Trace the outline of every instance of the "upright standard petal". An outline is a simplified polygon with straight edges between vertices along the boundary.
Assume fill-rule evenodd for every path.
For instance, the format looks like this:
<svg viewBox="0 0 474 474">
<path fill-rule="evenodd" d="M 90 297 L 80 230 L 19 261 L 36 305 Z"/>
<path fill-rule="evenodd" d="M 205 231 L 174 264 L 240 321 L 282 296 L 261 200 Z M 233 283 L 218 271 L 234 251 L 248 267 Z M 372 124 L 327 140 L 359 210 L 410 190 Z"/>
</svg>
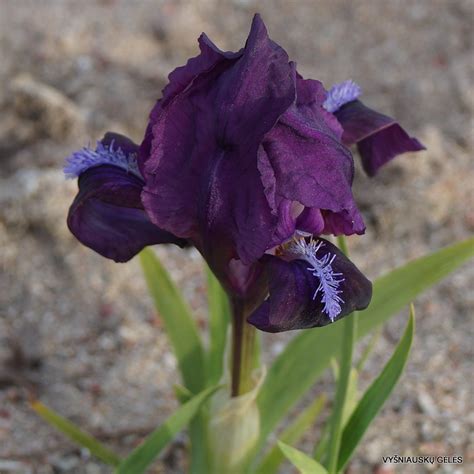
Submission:
<svg viewBox="0 0 474 474">
<path fill-rule="evenodd" d="M 312 240 L 302 239 L 292 243 L 278 256 L 265 256 L 262 260 L 269 290 L 269 297 L 248 317 L 248 322 L 265 332 L 275 332 L 324 326 L 342 318 L 355 310 L 362 310 L 368 306 L 372 293 L 372 284 L 339 249 L 324 239 Z"/>
<path fill-rule="evenodd" d="M 145 246 L 160 243 L 174 243 L 183 247 L 187 242 L 153 225 L 143 208 L 140 196 L 144 184 L 134 161 L 138 146 L 127 138 L 117 134 L 107 133 L 95 150 L 85 149 L 72 155 L 66 166 L 66 172 L 70 174 L 77 173 L 79 177 L 79 191 L 70 208 L 67 221 L 68 227 L 80 242 L 106 257 L 121 262 L 129 260 Z"/>
<path fill-rule="evenodd" d="M 153 125 L 159 118 L 160 114 L 166 106 L 170 102 L 187 88 L 197 79 L 203 75 L 211 73 L 214 69 L 218 68 L 218 72 L 224 70 L 242 55 L 242 50 L 238 52 L 222 52 L 203 32 L 198 40 L 200 51 L 199 55 L 188 60 L 186 64 L 175 69 L 168 76 L 169 82 L 163 90 L 163 96 L 156 103 L 150 113 L 150 122 L 147 128 L 144 139 L 139 149 L 138 158 L 138 165 L 142 173 L 144 173 L 144 163 L 150 156 L 153 137 Z"/>
<path fill-rule="evenodd" d="M 355 233 L 363 233 L 365 229 L 364 223 L 355 203 L 351 189 L 354 172 L 352 154 L 339 140 L 337 133 L 326 120 L 329 113 L 322 109 L 318 120 L 315 116 L 311 117 L 300 112 L 297 107 L 291 107 L 280 119 L 276 126 L 265 136 L 259 151 L 258 160 L 263 182 L 270 205 L 278 206 L 281 200 L 287 200 L 299 203 L 306 208 L 312 209 L 312 225 L 317 224 L 318 228 L 313 228 L 316 233 L 321 223 L 314 220 L 320 211 L 324 221 L 323 232 L 349 235 Z M 343 225 L 334 226 L 326 217 L 335 214 Z M 309 216 L 307 211 L 304 215 L 305 225 Z M 266 168 L 272 168 L 274 181 L 271 180 L 272 174 Z M 313 109 L 313 115 L 317 109 Z"/>
<path fill-rule="evenodd" d="M 146 209 L 155 224 L 183 238 L 191 239 L 203 254 L 219 277 L 224 277 L 231 259 L 238 258 L 245 264 L 254 263 L 267 250 L 278 218 L 272 214 L 264 194 L 257 166 L 256 154 L 264 133 L 268 131 L 292 102 L 295 94 L 294 71 L 285 52 L 269 39 L 262 21 L 256 16 L 245 48 L 237 58 L 228 59 L 198 75 L 153 117 L 150 124 L 151 148 L 143 169 L 146 183 L 142 197 Z"/>
<path fill-rule="evenodd" d="M 363 168 L 369 176 L 374 176 L 381 167 L 399 154 L 424 150 L 425 148 L 416 138 L 410 137 L 407 133 L 394 119 L 368 108 L 358 99 L 345 104 L 334 113 L 344 130 L 343 140 L 346 145 L 356 144 L 362 160 Z"/>
</svg>

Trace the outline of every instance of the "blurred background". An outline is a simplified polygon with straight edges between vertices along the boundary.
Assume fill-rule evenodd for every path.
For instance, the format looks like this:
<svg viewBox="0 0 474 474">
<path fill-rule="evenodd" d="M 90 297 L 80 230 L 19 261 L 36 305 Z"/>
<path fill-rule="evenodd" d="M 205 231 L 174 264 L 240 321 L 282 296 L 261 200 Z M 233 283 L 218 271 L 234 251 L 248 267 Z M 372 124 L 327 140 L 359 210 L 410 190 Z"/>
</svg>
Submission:
<svg viewBox="0 0 474 474">
<path fill-rule="evenodd" d="M 65 440 L 34 415 L 27 405 L 27 393 L 32 390 L 46 403 L 119 450 L 128 451 L 176 407 L 170 386 L 178 381 L 175 363 L 145 288 L 138 261 L 115 265 L 78 244 L 65 227 L 66 213 L 76 191 L 76 183 L 63 179 L 62 162 L 71 152 L 100 138 L 107 129 L 122 132 L 141 142 L 149 112 L 172 70 L 198 52 L 196 39 L 203 30 L 223 49 L 240 49 L 245 41 L 254 11 L 260 11 L 272 38 L 284 47 L 305 77 L 320 79 L 327 86 L 351 77 L 362 86 L 364 103 L 395 117 L 425 144 L 429 151 L 400 157 L 382 170 L 377 178 L 369 181 L 358 166 L 354 192 L 367 224 L 367 235 L 349 239 L 353 260 L 372 278 L 403 262 L 468 236 L 474 229 L 472 152 L 473 148 L 473 49 L 474 1 L 468 0 L 347 0 L 254 1 L 250 0 L 124 1 L 1 0 L 0 5 L 0 335 L 0 472 L 71 473 L 106 473 L 110 471 Z M 350 469 L 350 473 L 473 473 L 473 321 L 473 265 L 462 269 L 417 301 L 417 335 L 409 365 L 400 385 L 369 432 Z M 194 251 L 160 247 L 157 251 L 184 292 L 203 329 L 206 325 L 205 285 L 200 256 Z M 362 380 L 363 387 L 378 372 L 394 347 L 408 316 L 406 310 L 387 325 Z M 464 466 L 381 466 L 382 455 L 463 455 Z M 185 473 L 182 435 L 156 464 L 154 472 Z M 283 347 L 292 334 L 264 336 L 265 357 L 269 362 Z M 299 447 L 309 451 L 320 431 L 319 423 Z M 313 390 L 312 395 L 333 388 L 329 373 Z M 292 472 L 287 464 L 281 472 Z"/>
</svg>

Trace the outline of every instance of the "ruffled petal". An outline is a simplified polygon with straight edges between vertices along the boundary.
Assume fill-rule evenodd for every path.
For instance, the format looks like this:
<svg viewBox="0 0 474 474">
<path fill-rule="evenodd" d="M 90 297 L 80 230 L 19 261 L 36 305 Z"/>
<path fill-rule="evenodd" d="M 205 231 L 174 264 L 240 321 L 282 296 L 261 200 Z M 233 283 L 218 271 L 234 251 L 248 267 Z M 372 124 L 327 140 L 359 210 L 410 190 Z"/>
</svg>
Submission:
<svg viewBox="0 0 474 474">
<path fill-rule="evenodd" d="M 140 169 L 144 174 L 144 164 L 150 156 L 153 137 L 153 123 L 158 120 L 161 112 L 175 97 L 181 93 L 197 79 L 202 76 L 211 73 L 213 69 L 218 68 L 218 72 L 224 70 L 242 55 L 242 50 L 238 52 L 222 52 L 203 32 L 198 40 L 200 51 L 199 55 L 188 60 L 186 64 L 175 69 L 168 76 L 169 82 L 163 90 L 163 96 L 158 100 L 150 113 L 150 122 L 139 150 L 138 163 Z"/>
<path fill-rule="evenodd" d="M 248 321 L 259 329 L 268 332 L 276 332 L 324 326 L 340 319 L 356 310 L 361 310 L 367 307 L 371 299 L 372 287 L 371 283 L 343 253 L 336 247 L 323 239 L 319 239 L 315 257 L 326 266 L 326 274 L 322 269 L 321 273 L 326 281 L 326 286 L 321 284 L 322 279 L 315 272 L 312 264 L 300 257 L 289 261 L 279 257 L 267 255 L 261 260 L 264 265 L 264 273 L 269 289 L 269 297 L 249 316 Z M 328 308 L 331 304 L 338 305 L 338 312 L 334 313 L 332 317 Z M 338 282 L 332 289 L 326 289 L 331 286 L 329 281 L 331 277 Z"/>
<path fill-rule="evenodd" d="M 182 92 L 199 76 L 211 70 L 222 62 L 231 62 L 242 55 L 242 50 L 238 52 L 223 52 L 211 41 L 205 33 L 202 33 L 198 40 L 200 50 L 200 54 L 193 58 L 189 59 L 186 65 L 177 68 L 168 75 L 169 82 L 167 86 L 163 89 L 162 106 L 164 106 L 177 95 Z"/>
<path fill-rule="evenodd" d="M 340 140 L 343 133 L 343 128 L 333 114 L 329 112 L 324 108 L 324 104 L 327 97 L 327 92 L 320 81 L 309 79 L 304 79 L 297 73 L 297 96 L 296 105 L 298 112 L 314 122 L 313 126 L 317 126 L 321 132 L 331 135 Z"/>
<path fill-rule="evenodd" d="M 227 145 L 243 147 L 247 146 L 253 152 L 261 137 L 272 128 L 280 116 L 294 102 L 296 91 L 296 72 L 293 63 L 289 63 L 288 55 L 283 49 L 269 38 L 264 24 L 258 13 L 253 20 L 250 33 L 242 56 L 233 67 L 226 70 L 219 79 L 217 99 L 217 121 L 218 139 Z"/>
<path fill-rule="evenodd" d="M 261 173 L 267 198 L 271 207 L 284 199 L 301 204 L 307 208 L 328 212 L 324 215 L 337 214 L 340 220 L 344 221 L 346 225 L 334 227 L 329 224 L 324 226 L 325 231 L 337 235 L 343 232 L 347 235 L 364 232 L 365 227 L 352 195 L 351 187 L 354 173 L 353 160 L 349 150 L 340 142 L 335 132 L 326 122 L 324 116 L 317 120 L 304 115 L 298 111 L 296 107 L 292 107 L 280 119 L 276 126 L 265 136 L 258 153 L 259 169 L 272 168 L 274 182 L 272 182 L 272 174 L 268 171 Z M 323 114 L 330 114 L 324 110 Z"/>
<path fill-rule="evenodd" d="M 343 141 L 347 145 L 357 144 L 364 169 L 369 176 L 374 176 L 379 168 L 398 155 L 403 153 L 424 150 L 425 148 L 416 138 L 410 137 L 407 133 L 394 119 L 368 108 L 360 100 L 355 100 L 344 105 L 334 113 L 344 130 Z"/>
<path fill-rule="evenodd" d="M 152 136 L 149 155 L 143 168 L 146 182 L 142 196 L 146 210 L 155 224 L 183 238 L 191 239 L 204 255 L 217 274 L 226 272 L 231 258 L 239 258 L 246 265 L 256 261 L 267 250 L 277 222 L 277 215 L 272 213 L 265 196 L 257 165 L 256 154 L 263 135 L 294 100 L 294 68 L 289 64 L 287 54 L 269 39 L 261 19 L 256 16 L 245 48 L 239 58 L 225 61 L 195 77 L 189 85 L 174 96 L 152 121 L 149 130 Z"/>
<path fill-rule="evenodd" d="M 168 232 L 162 230 L 152 224 L 142 206 L 140 195 L 144 182 L 136 176 L 118 167 L 110 165 L 102 165 L 88 169 L 79 176 L 79 191 L 70 208 L 67 220 L 68 227 L 75 237 L 82 243 L 103 256 L 119 262 L 124 262 L 129 260 L 147 245 L 162 243 L 172 243 L 182 246 L 186 244 L 185 240 L 177 238 Z"/>
</svg>

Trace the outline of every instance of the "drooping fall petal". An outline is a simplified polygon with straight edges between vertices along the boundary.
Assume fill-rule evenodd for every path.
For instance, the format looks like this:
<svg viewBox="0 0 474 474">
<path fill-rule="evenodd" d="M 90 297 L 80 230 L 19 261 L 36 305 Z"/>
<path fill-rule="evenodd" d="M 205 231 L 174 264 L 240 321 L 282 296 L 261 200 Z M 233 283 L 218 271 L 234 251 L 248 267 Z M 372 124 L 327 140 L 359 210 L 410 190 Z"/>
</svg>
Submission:
<svg viewBox="0 0 474 474">
<path fill-rule="evenodd" d="M 72 155 L 67 163 L 65 171 L 71 176 L 78 175 L 79 190 L 69 210 L 67 221 L 68 227 L 79 241 L 104 256 L 119 262 L 127 261 L 147 245 L 162 243 L 174 243 L 184 247 L 186 241 L 158 228 L 151 222 L 143 208 L 140 195 L 144 184 L 136 165 L 135 157 L 138 147 L 129 139 L 117 134 L 107 133 L 95 150 L 84 149 Z"/>
<path fill-rule="evenodd" d="M 363 168 L 369 176 L 374 176 L 381 167 L 395 157 L 403 153 L 424 150 L 425 148 L 416 138 L 412 137 L 401 127 L 397 121 L 366 106 L 360 100 L 355 100 L 344 105 L 334 113 L 344 130 L 342 139 L 346 145 L 356 144 L 361 157 Z"/>
<path fill-rule="evenodd" d="M 275 332 L 324 326 L 342 318 L 355 310 L 364 309 L 369 304 L 372 293 L 372 284 L 339 249 L 324 239 L 319 239 L 315 241 L 303 239 L 289 246 L 282 256 L 266 256 L 263 262 L 269 290 L 269 297 L 249 316 L 248 321 L 259 329 L 268 332 Z"/>
</svg>

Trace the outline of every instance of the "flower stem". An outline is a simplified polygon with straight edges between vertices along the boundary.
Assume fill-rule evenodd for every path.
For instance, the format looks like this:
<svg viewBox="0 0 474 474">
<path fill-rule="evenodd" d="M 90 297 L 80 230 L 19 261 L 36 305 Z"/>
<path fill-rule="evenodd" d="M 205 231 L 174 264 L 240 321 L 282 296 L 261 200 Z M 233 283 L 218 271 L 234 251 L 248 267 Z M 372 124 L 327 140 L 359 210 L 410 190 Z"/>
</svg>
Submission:
<svg viewBox="0 0 474 474">
<path fill-rule="evenodd" d="M 328 453 L 328 462 L 327 466 L 329 474 L 336 474 L 343 427 L 343 417 L 352 366 L 353 349 L 357 331 L 357 322 L 356 313 L 349 315 L 342 321 L 343 327 L 343 334 L 341 351 L 340 366 L 334 405 L 330 425 L 330 433 Z M 338 245 L 343 252 L 347 255 L 347 245 L 343 235 L 338 238 Z"/>
<path fill-rule="evenodd" d="M 232 299 L 233 322 L 232 345 L 232 367 L 231 372 L 232 376 L 231 387 L 231 397 L 242 395 L 252 389 L 252 372 L 255 366 L 256 336 L 256 329 L 251 325 L 246 322 L 246 314 L 245 301 L 238 299 Z"/>
</svg>

